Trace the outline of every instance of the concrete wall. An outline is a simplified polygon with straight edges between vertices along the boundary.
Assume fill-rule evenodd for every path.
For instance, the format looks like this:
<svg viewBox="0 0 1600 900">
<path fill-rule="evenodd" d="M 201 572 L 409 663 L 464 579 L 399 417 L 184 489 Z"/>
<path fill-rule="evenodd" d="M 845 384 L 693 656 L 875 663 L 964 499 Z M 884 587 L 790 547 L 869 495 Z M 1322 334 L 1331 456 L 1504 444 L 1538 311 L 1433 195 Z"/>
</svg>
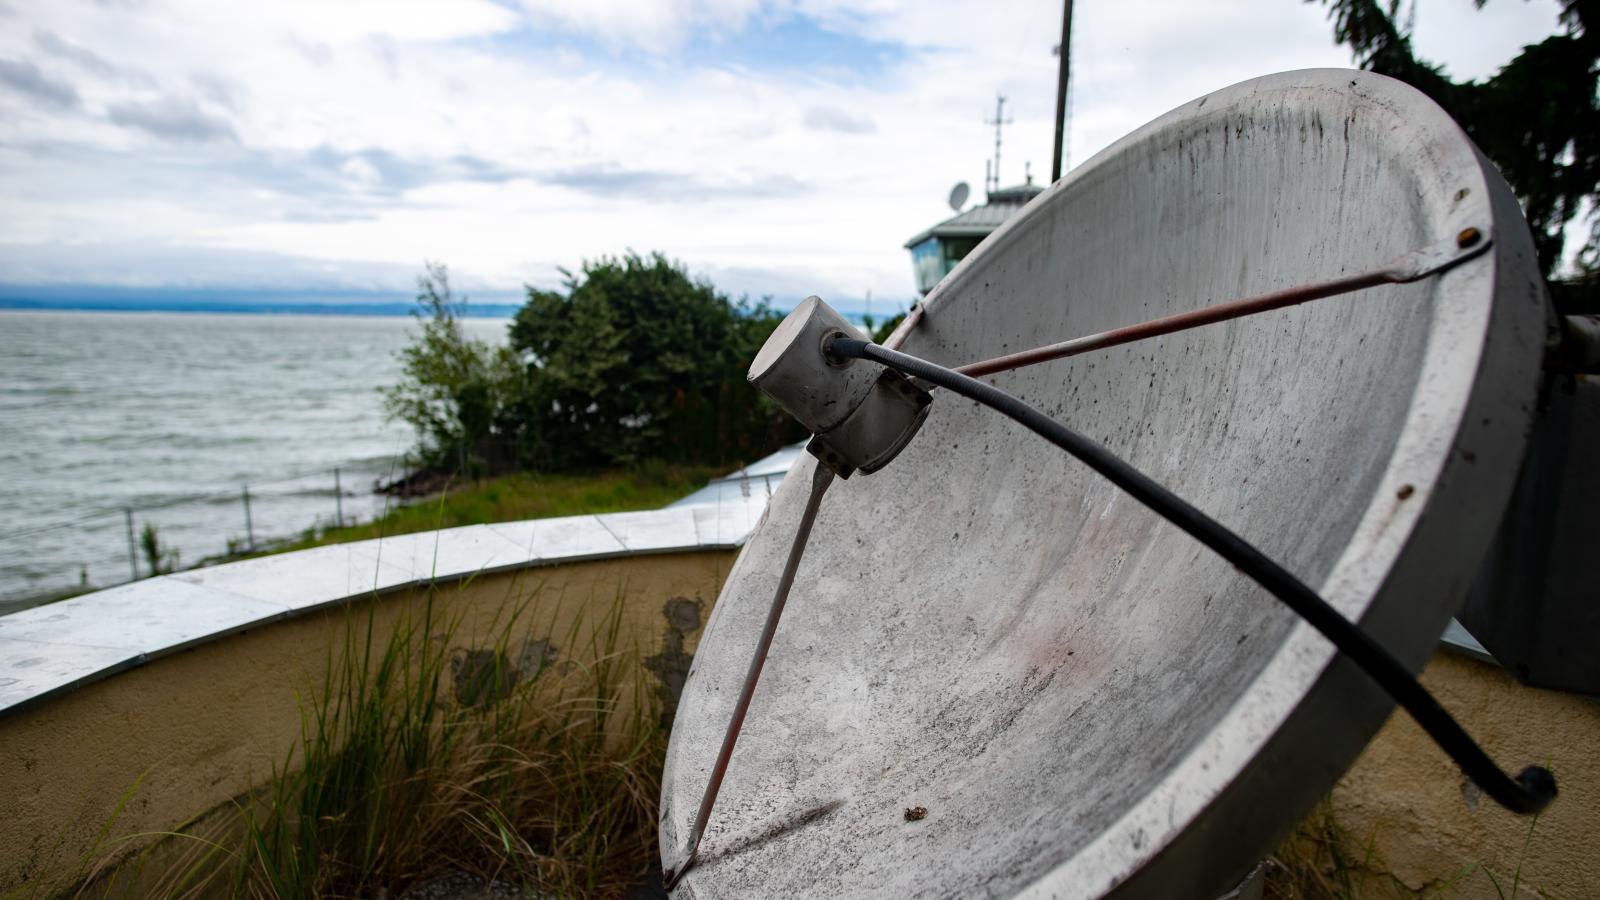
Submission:
<svg viewBox="0 0 1600 900">
<path fill-rule="evenodd" d="M 1502 896 L 1485 870 L 1492 872 L 1509 898 L 1513 873 L 1520 867 L 1520 895 L 1571 898 L 1600 898 L 1600 703 L 1579 696 L 1521 686 L 1504 669 L 1442 650 L 1432 658 L 1421 680 L 1504 768 L 1513 773 L 1532 762 L 1548 765 L 1558 777 L 1560 795 L 1536 822 L 1507 812 L 1477 791 L 1405 713 L 1394 714 L 1331 794 L 1327 811 L 1346 836 L 1353 859 L 1362 860 L 1371 841 L 1375 876 L 1367 879 L 1368 894 L 1388 897 L 1395 886 L 1382 875 L 1391 875 L 1409 890 L 1428 893 L 1472 869 L 1443 895 L 1498 900 Z"/>
<path fill-rule="evenodd" d="M 166 831 L 235 798 L 285 764 L 301 727 L 295 692 L 315 688 L 326 673 L 329 649 L 342 639 L 352 615 L 364 625 L 371 605 L 379 641 L 426 598 L 426 589 L 407 588 L 370 600 L 313 612 L 181 651 L 0 718 L 0 895 L 71 876 L 124 795 L 130 798 L 115 827 L 118 834 Z M 516 629 L 530 640 L 549 639 L 563 659 L 581 658 L 595 615 L 621 604 L 621 641 L 636 641 L 658 691 L 680 686 L 703 623 L 732 562 L 734 551 L 718 549 L 562 564 L 483 576 L 437 587 L 436 609 L 463 615 L 454 643 L 462 658 L 475 651 L 511 603 L 531 601 Z"/>
<path fill-rule="evenodd" d="M 299 730 L 295 693 L 321 681 L 330 646 L 342 636 L 348 615 L 365 615 L 365 602 L 274 623 L 162 658 L 0 719 L 0 895 L 70 875 L 122 797 L 138 782 L 116 832 L 164 831 L 229 801 L 284 763 Z M 1529 820 L 1508 814 L 1464 784 L 1458 772 L 1404 713 L 1394 715 L 1330 797 L 1330 811 L 1360 856 L 1373 840 L 1373 868 L 1418 891 L 1437 886 L 1474 864 L 1508 876 L 1521 862 L 1523 887 L 1558 897 L 1600 897 L 1600 705 L 1580 697 L 1522 687 L 1500 668 L 1441 651 L 1430 663 L 1423 680 L 1507 768 L 1549 760 L 1560 780 L 1562 794 L 1528 837 Z M 437 589 L 442 608 L 465 616 L 456 645 L 469 652 L 511 601 L 532 600 L 525 630 L 529 639 L 550 638 L 559 654 L 579 612 L 622 602 L 624 639 L 638 640 L 656 690 L 680 686 L 705 621 L 735 555 L 731 550 L 712 550 L 563 564 L 479 577 Z M 425 594 L 414 588 L 383 595 L 374 606 L 380 637 L 408 610 L 415 611 Z M 1481 867 L 1460 881 L 1450 896 L 1498 897 Z M 1376 895 L 1389 895 L 1380 874 L 1367 882 Z"/>
</svg>

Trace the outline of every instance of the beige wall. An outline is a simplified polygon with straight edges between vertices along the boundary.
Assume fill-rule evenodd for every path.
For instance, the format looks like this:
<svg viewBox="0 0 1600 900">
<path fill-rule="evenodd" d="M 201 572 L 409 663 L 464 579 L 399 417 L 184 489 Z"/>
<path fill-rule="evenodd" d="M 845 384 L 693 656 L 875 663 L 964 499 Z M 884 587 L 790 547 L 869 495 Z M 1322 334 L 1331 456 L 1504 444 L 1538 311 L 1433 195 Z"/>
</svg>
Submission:
<svg viewBox="0 0 1600 900">
<path fill-rule="evenodd" d="M 71 876 L 124 795 L 131 797 L 115 828 L 121 834 L 167 830 L 235 798 L 285 764 L 300 729 L 295 692 L 321 683 L 331 645 L 342 638 L 348 617 L 374 609 L 379 642 L 403 615 L 420 607 L 426 591 L 411 589 L 265 626 L 165 657 L 0 720 L 0 895 Z M 566 564 L 487 576 L 438 588 L 435 608 L 463 616 L 454 646 L 473 649 L 512 601 L 529 600 L 527 617 L 516 627 L 530 639 L 550 638 L 561 659 L 581 659 L 583 652 L 562 643 L 584 644 L 594 611 L 621 608 L 623 641 L 636 640 L 656 675 L 671 675 L 676 660 L 687 660 L 734 557 L 733 551 L 717 550 Z"/>
<path fill-rule="evenodd" d="M 328 651 L 352 613 L 364 615 L 365 602 L 267 626 L 154 661 L 0 721 L 0 895 L 71 874 L 118 802 L 144 776 L 117 825 L 118 833 L 166 830 L 239 795 L 285 762 L 300 727 L 294 691 L 317 684 L 326 669 Z M 1360 853 L 1373 841 L 1374 868 L 1419 891 L 1437 885 L 1472 865 L 1509 875 L 1521 861 L 1523 890 L 1570 898 L 1600 897 L 1600 704 L 1574 696 L 1522 687 L 1497 668 L 1441 651 L 1430 663 L 1423 680 L 1507 769 L 1548 760 L 1558 776 L 1562 794 L 1539 822 L 1524 854 L 1529 822 L 1464 789 L 1459 773 L 1403 712 L 1392 717 L 1330 798 L 1330 812 Z M 552 639 L 568 659 L 581 655 L 562 645 L 580 611 L 621 603 L 624 629 L 668 679 L 692 651 L 735 554 L 729 551 L 708 551 L 570 564 L 491 576 L 439 588 L 443 608 L 465 616 L 456 644 L 471 648 L 512 600 L 532 600 L 524 634 Z M 385 595 L 374 606 L 380 633 L 423 602 L 420 590 Z M 1481 868 L 1460 881 L 1450 896 L 1498 897 Z M 1393 894 L 1386 881 L 1370 880 L 1374 897 Z"/>
<path fill-rule="evenodd" d="M 1421 679 L 1503 768 L 1514 774 L 1527 764 L 1548 764 L 1556 774 L 1560 793 L 1537 822 L 1511 814 L 1477 792 L 1426 735 L 1403 711 L 1394 714 L 1333 792 L 1327 810 L 1346 836 L 1354 859 L 1361 859 L 1371 841 L 1375 876 L 1366 880 L 1368 896 L 1392 896 L 1400 887 L 1428 893 L 1473 868 L 1443 894 L 1449 897 L 1500 898 L 1486 869 L 1493 872 L 1507 898 L 1511 893 L 1511 876 L 1521 865 L 1519 895 L 1583 899 L 1600 898 L 1600 703 L 1573 695 L 1524 687 L 1502 669 L 1441 650 L 1430 662 Z M 1389 883 L 1383 874 L 1392 875 L 1401 885 Z"/>
</svg>

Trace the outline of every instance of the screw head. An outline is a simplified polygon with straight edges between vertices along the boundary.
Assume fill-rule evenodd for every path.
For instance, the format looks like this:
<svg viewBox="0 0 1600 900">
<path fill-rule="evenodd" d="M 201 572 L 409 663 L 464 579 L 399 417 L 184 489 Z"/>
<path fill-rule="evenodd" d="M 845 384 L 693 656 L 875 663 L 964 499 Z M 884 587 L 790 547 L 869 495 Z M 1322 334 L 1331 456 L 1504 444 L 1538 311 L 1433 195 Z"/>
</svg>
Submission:
<svg viewBox="0 0 1600 900">
<path fill-rule="evenodd" d="M 1474 246 L 1482 239 L 1482 233 L 1476 227 L 1467 227 L 1459 232 L 1456 238 L 1458 247 L 1464 249 Z"/>
</svg>

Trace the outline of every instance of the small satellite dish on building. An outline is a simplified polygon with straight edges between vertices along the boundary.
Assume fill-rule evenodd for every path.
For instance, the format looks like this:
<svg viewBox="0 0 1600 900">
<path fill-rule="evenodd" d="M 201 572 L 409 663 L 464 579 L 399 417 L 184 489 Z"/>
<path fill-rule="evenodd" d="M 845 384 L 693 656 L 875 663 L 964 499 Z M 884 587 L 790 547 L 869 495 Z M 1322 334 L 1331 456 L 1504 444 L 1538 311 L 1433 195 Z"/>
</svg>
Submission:
<svg viewBox="0 0 1600 900">
<path fill-rule="evenodd" d="M 966 203 L 969 197 L 970 191 L 968 184 L 964 182 L 959 182 L 951 190 L 948 200 L 949 205 L 954 211 L 959 213 Z"/>
</svg>

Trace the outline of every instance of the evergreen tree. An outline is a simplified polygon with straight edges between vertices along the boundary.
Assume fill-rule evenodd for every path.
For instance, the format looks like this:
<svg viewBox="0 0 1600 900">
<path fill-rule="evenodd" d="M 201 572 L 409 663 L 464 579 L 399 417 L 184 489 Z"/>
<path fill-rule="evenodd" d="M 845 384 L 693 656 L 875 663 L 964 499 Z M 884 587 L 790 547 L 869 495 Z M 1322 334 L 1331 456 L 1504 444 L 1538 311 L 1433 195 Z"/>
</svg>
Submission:
<svg viewBox="0 0 1600 900">
<path fill-rule="evenodd" d="M 1401 0 L 1384 5 L 1375 0 L 1307 0 L 1327 4 L 1336 42 L 1348 45 L 1362 68 L 1402 80 L 1422 91 L 1449 112 L 1500 170 L 1521 200 L 1544 271 L 1551 275 L 1560 263 L 1564 248 L 1564 227 L 1582 214 L 1592 217 L 1589 238 L 1578 253 L 1579 265 L 1591 271 L 1599 264 L 1600 222 L 1592 218 L 1600 188 L 1600 97 L 1597 93 L 1597 77 L 1600 73 L 1600 0 L 1561 0 L 1560 21 L 1565 31 L 1528 46 L 1494 75 L 1482 81 L 1457 82 L 1445 75 L 1441 66 L 1418 58 L 1412 50 L 1410 28 L 1396 25 Z M 1480 9 L 1486 0 L 1474 0 Z"/>
</svg>

